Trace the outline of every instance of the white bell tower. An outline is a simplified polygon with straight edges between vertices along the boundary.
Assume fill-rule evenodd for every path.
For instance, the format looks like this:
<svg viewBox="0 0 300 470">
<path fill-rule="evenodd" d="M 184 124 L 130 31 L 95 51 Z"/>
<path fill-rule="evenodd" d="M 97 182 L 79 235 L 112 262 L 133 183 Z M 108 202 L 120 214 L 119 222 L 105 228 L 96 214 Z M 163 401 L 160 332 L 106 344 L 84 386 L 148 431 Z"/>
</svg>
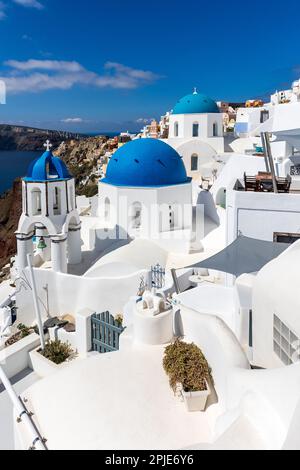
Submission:
<svg viewBox="0 0 300 470">
<path fill-rule="evenodd" d="M 81 225 L 79 215 L 76 207 L 75 180 L 70 174 L 64 162 L 52 154 L 51 144 L 48 140 L 45 144 L 46 151 L 43 155 L 32 163 L 28 170 L 27 176 L 22 181 L 22 215 L 19 222 L 18 230 L 16 234 L 18 250 L 17 257 L 17 267 L 20 274 L 27 265 L 27 255 L 33 252 L 35 244 L 34 261 L 36 266 L 42 266 L 46 263 L 52 263 L 52 269 L 57 272 L 66 273 L 68 264 L 79 264 L 81 260 Z"/>
</svg>

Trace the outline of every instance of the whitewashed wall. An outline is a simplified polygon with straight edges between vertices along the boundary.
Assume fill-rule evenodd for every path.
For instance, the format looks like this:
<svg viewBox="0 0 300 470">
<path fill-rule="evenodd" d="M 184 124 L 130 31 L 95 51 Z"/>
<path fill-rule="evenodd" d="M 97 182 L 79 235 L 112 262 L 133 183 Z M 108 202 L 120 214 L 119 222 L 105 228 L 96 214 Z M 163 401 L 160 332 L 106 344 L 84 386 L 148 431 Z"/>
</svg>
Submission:
<svg viewBox="0 0 300 470">
<path fill-rule="evenodd" d="M 275 232 L 284 233 L 300 233 L 300 194 L 281 194 L 238 191 L 231 190 L 227 192 L 227 239 L 229 244 L 236 239 L 239 233 L 249 237 L 269 241 L 273 241 Z"/>
<path fill-rule="evenodd" d="M 87 278 L 58 273 L 52 271 L 39 269 L 35 271 L 37 284 L 38 294 L 41 300 L 41 310 L 44 317 L 47 315 L 44 306 L 47 306 L 47 293 L 44 287 L 48 287 L 49 309 L 51 316 L 70 314 L 74 315 L 79 311 L 87 308 L 96 312 L 100 312 L 108 310 L 113 314 L 120 313 L 124 305 L 132 295 L 136 295 L 140 281 L 140 276 L 147 273 L 143 270 L 130 276 L 110 278 Z M 17 296 L 18 314 L 18 321 L 28 325 L 32 323 L 35 317 L 31 290 L 23 288 Z"/>
<path fill-rule="evenodd" d="M 273 347 L 273 340 L 274 314 L 296 335 L 300 338 L 300 300 L 299 296 L 300 284 L 299 266 L 300 264 L 300 242 L 297 242 L 279 257 L 271 262 L 260 271 L 254 284 L 253 295 L 253 318 L 254 362 L 259 365 L 266 368 L 283 367 L 283 363 L 274 352 Z"/>
</svg>

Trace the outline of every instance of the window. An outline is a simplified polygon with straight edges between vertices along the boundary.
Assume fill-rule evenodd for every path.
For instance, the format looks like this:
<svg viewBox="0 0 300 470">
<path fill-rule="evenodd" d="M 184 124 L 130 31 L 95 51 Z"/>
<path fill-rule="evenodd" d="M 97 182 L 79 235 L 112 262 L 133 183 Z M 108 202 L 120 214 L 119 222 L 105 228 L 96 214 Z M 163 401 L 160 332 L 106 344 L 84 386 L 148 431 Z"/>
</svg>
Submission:
<svg viewBox="0 0 300 470">
<path fill-rule="evenodd" d="M 132 207 L 131 215 L 132 219 L 132 228 L 134 229 L 138 229 L 141 227 L 142 219 L 142 207 L 141 203 L 137 202 L 135 202 Z"/>
<path fill-rule="evenodd" d="M 213 125 L 213 137 L 218 137 L 218 125 L 219 124 L 215 123 Z"/>
<path fill-rule="evenodd" d="M 194 123 L 193 126 L 193 137 L 199 137 L 199 125 L 198 123 Z"/>
<path fill-rule="evenodd" d="M 174 127 L 174 136 L 177 137 L 178 137 L 179 133 L 179 126 L 178 122 L 175 122 Z"/>
<path fill-rule="evenodd" d="M 75 203 L 74 189 L 72 186 L 69 188 L 70 202 L 70 209 L 71 211 L 75 209 L 76 204 Z"/>
<path fill-rule="evenodd" d="M 300 361 L 300 342 L 298 336 L 291 331 L 279 318 L 278 316 L 274 315 L 273 338 L 273 348 L 274 352 L 285 365 L 290 365 Z"/>
<path fill-rule="evenodd" d="M 260 118 L 260 122 L 261 124 L 265 122 L 269 119 L 269 111 L 265 110 L 262 110 L 261 113 Z"/>
<path fill-rule="evenodd" d="M 56 187 L 55 186 L 54 194 L 53 207 L 53 211 L 54 215 L 61 215 L 61 192 L 60 188 Z"/>
<path fill-rule="evenodd" d="M 191 171 L 198 171 L 198 155 L 194 154 L 193 154 L 191 158 Z"/>
<path fill-rule="evenodd" d="M 283 233 L 275 232 L 274 235 L 274 242 L 283 243 L 292 244 L 299 240 L 300 238 L 300 233 Z"/>
<path fill-rule="evenodd" d="M 104 206 L 105 212 L 105 219 L 107 222 L 110 218 L 110 200 L 109 198 L 105 198 Z"/>
<path fill-rule="evenodd" d="M 40 189 L 37 188 L 32 190 L 32 215 L 35 216 L 41 215 L 42 211 L 42 201 L 41 194 L 42 194 Z"/>
</svg>

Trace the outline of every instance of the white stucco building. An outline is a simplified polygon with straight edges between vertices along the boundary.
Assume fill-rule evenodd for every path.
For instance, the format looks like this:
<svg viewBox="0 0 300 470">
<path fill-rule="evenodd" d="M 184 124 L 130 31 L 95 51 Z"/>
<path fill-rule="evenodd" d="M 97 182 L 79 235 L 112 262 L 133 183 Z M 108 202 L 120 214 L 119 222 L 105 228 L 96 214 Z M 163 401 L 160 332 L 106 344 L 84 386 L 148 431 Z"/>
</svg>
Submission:
<svg viewBox="0 0 300 470">
<path fill-rule="evenodd" d="M 240 138 L 231 145 L 235 152 L 248 151 L 255 151 L 255 146 L 261 146 L 260 136 L 262 132 L 268 132 L 272 134 L 271 145 L 273 156 L 277 164 L 281 164 L 286 159 L 298 152 L 300 148 L 300 104 L 299 81 L 293 83 L 291 90 L 278 91 L 272 95 L 269 102 L 260 107 L 256 107 L 242 108 L 238 109 L 235 133 Z"/>
<path fill-rule="evenodd" d="M 199 93 L 195 90 L 193 94 L 187 95 L 178 101 L 169 117 L 169 135 L 167 142 L 179 153 L 182 158 L 186 168 L 187 174 L 197 179 L 201 176 L 210 177 L 212 173 L 212 165 L 216 156 L 224 151 L 223 122 L 223 118 L 217 105 L 211 98 Z"/>
</svg>

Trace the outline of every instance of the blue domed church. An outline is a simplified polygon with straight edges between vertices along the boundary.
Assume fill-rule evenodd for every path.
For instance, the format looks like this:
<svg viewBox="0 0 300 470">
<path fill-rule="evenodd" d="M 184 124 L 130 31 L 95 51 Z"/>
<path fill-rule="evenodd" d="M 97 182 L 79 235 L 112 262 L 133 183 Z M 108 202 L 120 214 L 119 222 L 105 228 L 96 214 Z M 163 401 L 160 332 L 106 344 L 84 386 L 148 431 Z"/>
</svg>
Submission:
<svg viewBox="0 0 300 470">
<path fill-rule="evenodd" d="M 186 170 L 181 157 L 173 148 L 163 141 L 149 138 L 133 140 L 122 147 L 112 156 L 107 168 L 106 177 L 99 182 L 99 198 L 98 215 L 104 220 L 107 227 L 119 227 L 119 237 L 136 236 L 149 236 L 154 237 L 160 233 L 190 228 L 191 224 L 192 191 L 191 178 L 187 176 Z"/>
<path fill-rule="evenodd" d="M 75 181 L 62 160 L 52 154 L 50 141 L 46 141 L 46 150 L 41 156 L 32 162 L 22 183 L 22 213 L 16 235 L 18 251 L 17 256 L 17 266 L 20 276 L 27 264 L 27 254 L 33 255 L 33 262 L 36 267 L 48 264 L 57 272 L 66 273 L 68 264 L 79 264 L 81 260 L 81 222 L 76 208 Z"/>
<path fill-rule="evenodd" d="M 215 163 L 217 155 L 224 152 L 223 117 L 215 101 L 202 93 L 198 93 L 195 88 L 194 93 L 185 96 L 176 103 L 170 116 L 169 129 L 169 137 L 167 141 L 180 155 L 182 158 L 188 175 L 194 179 L 210 178 L 214 170 L 219 168 Z"/>
</svg>

